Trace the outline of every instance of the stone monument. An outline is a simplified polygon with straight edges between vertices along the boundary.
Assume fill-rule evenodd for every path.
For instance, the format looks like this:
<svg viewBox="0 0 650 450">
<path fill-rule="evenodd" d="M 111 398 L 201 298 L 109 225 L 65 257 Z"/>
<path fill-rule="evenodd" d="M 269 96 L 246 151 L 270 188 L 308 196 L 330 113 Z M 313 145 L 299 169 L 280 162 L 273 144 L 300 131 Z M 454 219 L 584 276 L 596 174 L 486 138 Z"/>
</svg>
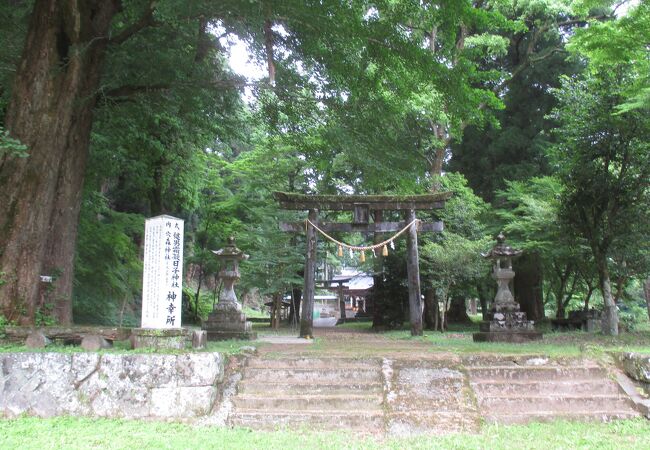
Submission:
<svg viewBox="0 0 650 450">
<path fill-rule="evenodd" d="M 202 327 L 207 333 L 207 339 L 210 341 L 232 339 L 256 339 L 256 333 L 252 331 L 252 323 L 246 321 L 246 317 L 237 299 L 234 289 L 235 283 L 240 279 L 239 262 L 249 257 L 236 247 L 234 237 L 229 237 L 227 246 L 222 249 L 213 252 L 222 263 L 222 268 L 219 274 L 224 286 L 218 302 L 215 306 L 213 311 L 209 315 L 207 320 L 203 321 Z"/>
<path fill-rule="evenodd" d="M 162 215 L 145 220 L 145 231 L 142 308 L 141 328 L 132 330 L 131 342 L 134 348 L 143 347 L 166 348 L 184 348 L 190 331 L 181 329 L 182 284 L 184 220 L 166 215 Z"/>
<path fill-rule="evenodd" d="M 523 251 L 514 249 L 505 243 L 505 236 L 501 232 L 497 237 L 497 243 L 484 257 L 494 261 L 493 270 L 493 277 L 497 281 L 498 289 L 491 309 L 488 315 L 488 320 L 480 323 L 480 332 L 473 334 L 473 340 L 479 342 L 483 341 L 494 342 L 522 342 L 542 339 L 542 333 L 535 331 L 533 321 L 527 320 L 525 312 L 520 311 L 520 306 L 515 300 L 510 290 L 509 286 L 515 275 L 512 266 L 512 259 L 520 255 Z"/>
</svg>

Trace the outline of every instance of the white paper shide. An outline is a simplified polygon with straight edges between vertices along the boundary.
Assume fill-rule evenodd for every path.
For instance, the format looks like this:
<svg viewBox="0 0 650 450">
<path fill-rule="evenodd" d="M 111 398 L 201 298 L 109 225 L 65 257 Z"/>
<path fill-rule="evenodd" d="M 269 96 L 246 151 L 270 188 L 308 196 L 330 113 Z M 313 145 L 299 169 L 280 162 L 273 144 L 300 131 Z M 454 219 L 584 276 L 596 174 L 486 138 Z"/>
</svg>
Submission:
<svg viewBox="0 0 650 450">
<path fill-rule="evenodd" d="M 181 327 L 182 283 L 183 243 L 184 220 L 170 216 L 162 215 L 145 220 L 145 236 L 142 315 L 141 327 L 160 329 Z"/>
</svg>

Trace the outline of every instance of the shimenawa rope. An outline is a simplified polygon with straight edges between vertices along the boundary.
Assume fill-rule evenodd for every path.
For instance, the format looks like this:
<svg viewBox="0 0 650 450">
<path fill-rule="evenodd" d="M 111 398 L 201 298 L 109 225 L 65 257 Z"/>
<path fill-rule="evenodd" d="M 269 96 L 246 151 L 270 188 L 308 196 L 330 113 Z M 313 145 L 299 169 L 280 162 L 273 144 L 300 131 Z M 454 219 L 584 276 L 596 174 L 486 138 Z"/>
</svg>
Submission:
<svg viewBox="0 0 650 450">
<path fill-rule="evenodd" d="M 368 246 L 353 246 L 337 240 L 328 234 L 308 219 L 305 219 L 305 228 L 310 225 L 327 239 L 338 245 L 338 256 L 342 256 L 342 247 L 351 250 L 361 251 L 361 262 L 365 261 L 365 255 L 363 252 L 370 250 L 374 251 L 375 249 L 382 248 L 382 253 L 384 257 L 388 254 L 386 245 L 392 242 L 406 231 L 412 226 L 420 221 L 419 219 L 415 219 L 412 221 L 390 238 L 381 242 L 380 243 Z"/>
</svg>

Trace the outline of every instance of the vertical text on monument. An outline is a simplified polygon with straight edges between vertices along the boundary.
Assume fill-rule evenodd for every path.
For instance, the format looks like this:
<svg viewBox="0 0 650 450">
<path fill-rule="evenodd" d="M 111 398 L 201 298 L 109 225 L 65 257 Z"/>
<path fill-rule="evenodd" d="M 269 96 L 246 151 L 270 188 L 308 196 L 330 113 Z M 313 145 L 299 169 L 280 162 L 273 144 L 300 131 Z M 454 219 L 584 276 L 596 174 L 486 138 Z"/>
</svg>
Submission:
<svg viewBox="0 0 650 450">
<path fill-rule="evenodd" d="M 181 328 L 183 240 L 184 220 L 170 216 L 162 215 L 145 220 L 145 235 L 142 314 L 141 328 Z"/>
</svg>

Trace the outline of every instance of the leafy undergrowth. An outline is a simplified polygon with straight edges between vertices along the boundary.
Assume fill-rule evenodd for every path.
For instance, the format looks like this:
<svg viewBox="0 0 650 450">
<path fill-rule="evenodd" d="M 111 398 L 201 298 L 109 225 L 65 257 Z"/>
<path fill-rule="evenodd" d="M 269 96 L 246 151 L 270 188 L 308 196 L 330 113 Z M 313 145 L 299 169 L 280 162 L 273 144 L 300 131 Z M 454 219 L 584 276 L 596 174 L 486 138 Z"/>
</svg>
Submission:
<svg viewBox="0 0 650 450">
<path fill-rule="evenodd" d="M 532 424 L 521 426 L 487 426 L 478 434 L 455 434 L 443 436 L 420 436 L 405 438 L 387 438 L 382 436 L 358 435 L 351 432 L 338 432 L 320 433 L 298 430 L 287 430 L 266 432 L 237 428 L 206 427 L 177 423 L 63 417 L 51 419 L 23 417 L 16 419 L 0 419 L 0 448 L 41 449 L 75 449 L 102 448 L 120 449 L 143 448 L 172 449 L 203 448 L 253 449 L 405 449 L 508 449 L 515 448 L 538 449 L 631 449 L 650 448 L 650 422 L 645 419 L 618 421 L 605 424 L 597 423 L 557 422 L 545 424 Z"/>
</svg>

